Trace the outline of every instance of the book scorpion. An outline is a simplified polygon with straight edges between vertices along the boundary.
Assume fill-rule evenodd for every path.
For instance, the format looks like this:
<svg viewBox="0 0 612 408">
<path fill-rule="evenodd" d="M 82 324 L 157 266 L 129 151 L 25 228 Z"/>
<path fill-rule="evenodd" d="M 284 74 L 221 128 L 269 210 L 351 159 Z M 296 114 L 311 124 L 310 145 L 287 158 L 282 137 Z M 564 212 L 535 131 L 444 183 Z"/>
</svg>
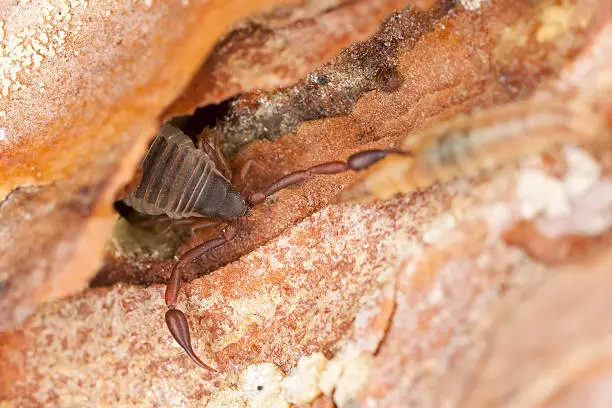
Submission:
<svg viewBox="0 0 612 408">
<path fill-rule="evenodd" d="M 362 170 L 391 154 L 406 154 L 398 150 L 391 149 L 367 150 L 353 154 L 345 161 L 330 161 L 285 175 L 262 190 L 249 194 L 240 194 L 231 183 L 231 173 L 220 151 L 217 138 L 214 148 L 205 142 L 199 150 L 189 137 L 176 127 L 167 124 L 162 126 L 158 135 L 149 148 L 140 166 L 141 176 L 137 186 L 129 189 L 122 200 L 138 212 L 149 215 L 165 215 L 173 219 L 204 217 L 229 223 L 218 236 L 197 246 L 183 254 L 174 266 L 165 293 L 165 301 L 168 308 L 165 318 L 170 334 L 197 365 L 210 370 L 214 370 L 200 360 L 192 348 L 188 323 L 184 313 L 176 308 L 182 279 L 181 271 L 184 266 L 234 238 L 237 232 L 237 220 L 245 216 L 253 206 L 263 203 L 266 199 L 280 190 L 303 182 L 316 175 L 334 174 L 352 170 Z"/>
<path fill-rule="evenodd" d="M 206 143 L 200 150 L 180 129 L 164 124 L 141 164 L 142 176 L 137 186 L 124 196 L 124 201 L 138 211 L 150 215 L 165 215 L 174 219 L 204 217 L 228 222 L 226 227 L 216 237 L 185 252 L 174 266 L 165 292 L 166 312 L 165 321 L 172 336 L 194 362 L 202 368 L 213 370 L 198 357 L 192 348 L 188 323 L 184 313 L 176 308 L 181 285 L 181 271 L 184 266 L 234 238 L 237 232 L 237 220 L 246 216 L 252 207 L 261 204 L 270 196 L 283 189 L 303 182 L 314 176 L 364 170 L 388 156 L 397 156 L 389 160 L 396 174 L 373 172 L 354 188 L 346 191 L 341 197 L 345 199 L 384 198 L 399 192 L 405 193 L 462 175 L 470 174 L 504 164 L 528 154 L 541 152 L 558 144 L 567 143 L 588 144 L 602 135 L 607 129 L 600 116 L 584 106 L 565 103 L 538 103 L 519 101 L 496 107 L 469 116 L 463 115 L 411 135 L 411 142 L 404 145 L 403 150 L 393 149 L 367 150 L 353 154 L 345 161 L 330 161 L 285 175 L 262 190 L 250 194 L 240 193 L 231 183 L 231 172 L 219 150 L 217 138 L 214 147 Z"/>
</svg>

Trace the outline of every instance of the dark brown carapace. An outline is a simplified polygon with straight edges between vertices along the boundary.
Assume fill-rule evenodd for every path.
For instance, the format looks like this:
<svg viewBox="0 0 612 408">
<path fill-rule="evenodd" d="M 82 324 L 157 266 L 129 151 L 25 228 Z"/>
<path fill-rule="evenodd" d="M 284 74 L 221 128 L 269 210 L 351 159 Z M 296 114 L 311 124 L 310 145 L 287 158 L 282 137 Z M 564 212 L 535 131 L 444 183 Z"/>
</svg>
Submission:
<svg viewBox="0 0 612 408">
<path fill-rule="evenodd" d="M 214 150 L 208 143 L 201 149 L 196 148 L 192 140 L 179 129 L 170 125 L 163 125 L 158 135 L 151 145 L 140 166 L 140 179 L 128 188 L 123 198 L 124 202 L 139 212 L 148 215 L 165 215 L 174 219 L 204 217 L 228 222 L 227 227 L 215 238 L 199 245 L 183 254 L 174 267 L 165 294 L 165 300 L 168 307 L 165 318 L 168 327 L 172 335 L 194 362 L 204 368 L 213 369 L 201 361 L 192 349 L 188 323 L 184 313 L 176 308 L 181 282 L 181 271 L 184 266 L 235 237 L 237 230 L 236 220 L 246 215 L 251 207 L 261 203 L 281 189 L 300 183 L 316 175 L 333 174 L 351 170 L 362 170 L 390 154 L 406 154 L 397 150 L 370 150 L 357 153 L 349 157 L 346 162 L 340 161 L 328 162 L 288 174 L 264 189 L 246 196 L 239 193 L 230 182 L 231 175 L 218 147 L 218 139 Z M 225 168 L 223 172 L 219 170 L 220 166 Z"/>
<path fill-rule="evenodd" d="M 138 185 L 123 198 L 124 202 L 139 212 L 148 215 L 159 215 L 164 214 L 173 219 L 197 217 L 206 217 L 229 220 L 243 216 L 248 211 L 248 205 L 224 175 L 217 169 L 215 161 L 205 152 L 196 148 L 192 140 L 179 129 L 169 125 L 163 125 L 158 135 L 151 145 L 141 165 L 142 176 Z"/>
</svg>

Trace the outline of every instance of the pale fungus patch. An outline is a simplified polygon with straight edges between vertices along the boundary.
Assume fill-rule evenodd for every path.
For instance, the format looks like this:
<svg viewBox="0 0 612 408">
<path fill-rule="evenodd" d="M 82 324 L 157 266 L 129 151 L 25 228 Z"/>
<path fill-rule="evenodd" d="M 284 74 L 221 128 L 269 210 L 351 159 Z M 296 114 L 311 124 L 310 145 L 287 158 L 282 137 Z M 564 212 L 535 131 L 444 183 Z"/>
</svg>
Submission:
<svg viewBox="0 0 612 408">
<path fill-rule="evenodd" d="M 572 214 L 566 217 L 554 219 L 538 219 L 536 223 L 538 230 L 548 237 L 558 237 L 570 234 L 588 236 L 594 236 L 599 235 L 607 231 L 612 225 L 612 182 L 605 180 L 588 189 L 585 193 L 578 196 L 572 200 L 573 208 Z"/>
<path fill-rule="evenodd" d="M 340 408 L 348 406 L 352 401 L 356 400 L 360 392 L 365 386 L 369 377 L 373 361 L 373 356 L 368 353 L 361 353 L 357 358 L 347 361 L 339 378 L 333 398 L 336 405 Z"/>
<path fill-rule="evenodd" d="M 358 348 L 355 344 L 349 343 L 331 360 L 326 364 L 324 370 L 320 373 L 319 382 L 319 388 L 327 396 L 333 396 L 334 401 L 339 408 L 346 406 L 352 401 L 356 399 L 359 393 L 364 387 L 369 377 L 370 371 L 373 361 L 373 356 L 369 353 L 365 353 Z"/>
<path fill-rule="evenodd" d="M 348 343 L 342 349 L 332 360 L 328 360 L 322 353 L 318 352 L 300 358 L 296 367 L 290 375 L 286 377 L 280 369 L 273 363 L 263 363 L 250 365 L 240 373 L 237 385 L 226 387 L 213 394 L 207 405 L 208 408 L 234 407 L 255 408 L 283 408 L 295 405 L 309 404 L 322 394 L 332 397 L 339 408 L 345 407 L 357 398 L 360 391 L 364 388 L 369 377 L 373 360 L 373 355 L 362 351 L 353 343 Z"/>
<path fill-rule="evenodd" d="M 522 172 L 518 186 L 519 198 L 521 205 L 521 215 L 529 220 L 540 214 L 544 215 L 536 220 L 537 229 L 548 237 L 559 237 L 571 234 L 577 235 L 592 236 L 600 234 L 607 230 L 612 223 L 612 213 L 609 209 L 609 204 L 612 200 L 611 184 L 606 180 L 601 180 L 602 173 L 601 166 L 588 152 L 581 148 L 574 146 L 565 146 L 563 152 L 567 169 L 566 173 L 562 180 L 558 180 L 541 171 L 532 169 Z"/>
<path fill-rule="evenodd" d="M 547 6 L 542 12 L 540 17 L 541 23 L 539 28 L 536 33 L 536 38 L 539 43 L 548 42 L 552 42 L 562 38 L 574 29 L 578 27 L 584 27 L 588 25 L 592 17 L 592 11 L 588 8 L 578 5 L 574 5 L 569 2 L 563 2 L 566 4 Z"/>
<path fill-rule="evenodd" d="M 568 214 L 570 210 L 570 204 L 562 182 L 540 170 L 530 169 L 526 169 L 521 172 L 517 187 L 517 191 L 521 216 L 526 219 L 531 219 L 542 213 L 550 217 L 562 216 Z"/>
<path fill-rule="evenodd" d="M 239 382 L 239 390 L 241 391 L 247 407 L 252 408 L 284 408 L 290 406 L 283 395 L 282 380 L 285 378 L 283 373 L 274 363 L 262 363 L 248 366 L 241 374 Z"/>
<path fill-rule="evenodd" d="M 565 159 L 568 165 L 568 172 L 563 181 L 564 189 L 568 195 L 573 197 L 584 193 L 596 183 L 600 179 L 601 173 L 601 165 L 593 159 L 593 157 L 584 150 L 574 146 L 566 146 L 564 150 Z"/>
<path fill-rule="evenodd" d="M 495 241 L 501 234 L 504 231 L 512 224 L 512 213 L 506 204 L 500 202 L 491 205 L 485 206 L 480 210 L 484 221 L 486 222 L 488 229 L 488 240 L 491 242 Z"/>
<path fill-rule="evenodd" d="M 485 0 L 460 0 L 461 4 L 466 10 L 470 11 L 474 11 L 480 9 Z"/>
<path fill-rule="evenodd" d="M 273 363 L 262 363 L 251 365 L 245 368 L 240 374 L 237 386 L 226 387 L 213 394 L 207 405 L 208 408 L 240 407 L 249 408 L 286 408 L 290 406 L 283 394 L 281 383 L 284 378 L 283 372 Z"/>
<path fill-rule="evenodd" d="M 309 356 L 302 357 L 299 361 L 296 368 L 291 375 L 284 379 L 282 383 L 285 397 L 288 401 L 294 404 L 305 404 L 314 400 L 322 392 L 319 383 L 319 379 L 328 361 L 322 353 L 315 353 Z"/>
</svg>

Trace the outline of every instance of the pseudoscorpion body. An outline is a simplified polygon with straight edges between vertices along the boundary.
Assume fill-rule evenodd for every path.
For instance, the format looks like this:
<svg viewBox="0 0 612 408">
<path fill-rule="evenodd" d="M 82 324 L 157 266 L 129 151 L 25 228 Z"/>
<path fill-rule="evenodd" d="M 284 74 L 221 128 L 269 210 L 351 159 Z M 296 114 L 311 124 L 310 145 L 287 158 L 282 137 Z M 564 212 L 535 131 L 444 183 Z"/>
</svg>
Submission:
<svg viewBox="0 0 612 408">
<path fill-rule="evenodd" d="M 237 191 L 228 179 L 222 175 L 217 166 L 224 162 L 217 145 L 212 153 L 216 156 L 215 160 L 204 150 L 197 149 L 189 137 L 179 129 L 169 125 L 164 125 L 150 147 L 140 166 L 142 177 L 135 188 L 129 188 L 123 199 L 125 203 L 140 212 L 149 215 L 157 215 L 164 214 L 173 219 L 197 217 L 207 217 L 231 222 L 217 237 L 201 244 L 183 254 L 175 265 L 166 289 L 165 300 L 168 307 L 165 319 L 171 334 L 195 363 L 206 369 L 213 369 L 202 362 L 192 349 L 188 323 L 184 313 L 176 308 L 180 288 L 182 267 L 236 237 L 237 227 L 236 220 L 247 215 L 249 209 L 284 188 L 303 182 L 316 175 L 333 174 L 351 170 L 362 170 L 390 154 L 406 154 L 397 150 L 371 150 L 359 152 L 352 155 L 345 161 L 331 161 L 287 174 L 260 191 L 244 196 Z"/>
<path fill-rule="evenodd" d="M 196 217 L 202 216 L 225 220 L 229 220 L 243 216 L 248 211 L 248 205 L 229 181 L 217 169 L 214 162 L 204 151 L 197 149 L 191 139 L 179 129 L 169 125 L 163 125 L 157 137 L 151 145 L 141 165 L 142 177 L 139 185 L 124 197 L 124 202 L 140 213 L 151 215 L 159 215 L 164 214 L 173 219 Z"/>
</svg>

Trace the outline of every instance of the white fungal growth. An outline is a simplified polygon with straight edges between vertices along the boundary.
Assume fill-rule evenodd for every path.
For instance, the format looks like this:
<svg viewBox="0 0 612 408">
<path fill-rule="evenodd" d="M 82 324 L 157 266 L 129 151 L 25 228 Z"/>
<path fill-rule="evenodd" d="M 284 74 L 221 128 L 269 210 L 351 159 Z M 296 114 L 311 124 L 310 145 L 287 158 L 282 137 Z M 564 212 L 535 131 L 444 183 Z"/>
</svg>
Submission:
<svg viewBox="0 0 612 408">
<path fill-rule="evenodd" d="M 608 180 L 603 180 L 590 188 L 584 193 L 576 197 L 572 200 L 573 210 L 571 215 L 567 217 L 552 219 L 538 219 L 536 224 L 540 232 L 549 237 L 557 237 L 572 234 L 591 236 L 602 234 L 612 226 L 612 183 Z"/>
<path fill-rule="evenodd" d="M 564 189 L 569 196 L 574 197 L 583 194 L 599 180 L 601 175 L 601 167 L 599 163 L 592 158 L 592 156 L 582 149 L 574 146 L 567 146 L 564 150 L 565 159 L 568 165 L 568 172 L 563 182 Z"/>
<path fill-rule="evenodd" d="M 213 395 L 207 404 L 207 408 L 224 408 L 228 407 L 261 408 L 289 408 L 289 402 L 285 399 L 281 384 L 285 374 L 273 363 L 260 363 L 249 366 L 240 373 L 239 379 L 237 387 L 227 387 L 220 390 Z"/>
<path fill-rule="evenodd" d="M 273 363 L 263 363 L 249 366 L 241 373 L 239 387 L 246 399 L 246 406 L 250 408 L 284 408 L 290 405 L 283 396 L 282 381 L 284 377 L 283 372 Z"/>
<path fill-rule="evenodd" d="M 294 404 L 305 404 L 314 400 L 322 392 L 319 386 L 319 379 L 328 361 L 322 353 L 315 353 L 311 355 L 301 358 L 292 374 L 283 380 L 282 384 L 285 396 L 288 401 Z"/>
<path fill-rule="evenodd" d="M 356 399 L 360 391 L 365 386 L 370 374 L 371 367 L 373 360 L 373 356 L 369 353 L 361 351 L 355 344 L 349 343 L 331 360 L 326 363 L 324 370 L 320 373 L 319 382 L 319 388 L 327 396 L 333 396 L 334 401 L 339 408 L 345 407 L 352 401 Z"/>
<path fill-rule="evenodd" d="M 502 232 L 506 230 L 512 224 L 512 214 L 506 203 L 497 203 L 488 206 L 482 207 L 481 212 L 482 216 L 488 227 L 488 234 L 487 239 L 492 242 L 498 239 Z"/>
<path fill-rule="evenodd" d="M 461 3 L 464 8 L 469 11 L 474 11 L 479 9 L 484 1 L 485 0 L 460 0 Z"/>
<path fill-rule="evenodd" d="M 570 212 L 570 204 L 564 188 L 563 183 L 542 171 L 532 169 L 528 169 L 521 172 L 517 188 L 521 216 L 526 219 L 532 219 L 541 212 L 550 217 L 566 215 Z"/>
<path fill-rule="evenodd" d="M 288 408 L 291 404 L 298 405 L 308 404 L 313 401 L 322 393 L 328 396 L 332 396 L 338 408 L 343 408 L 356 399 L 368 380 L 373 360 L 373 355 L 362 351 L 354 343 L 349 343 L 331 360 L 327 360 L 323 354 L 318 352 L 301 358 L 291 375 L 285 377 L 282 371 L 273 363 L 263 363 L 250 365 L 240 373 L 237 385 L 225 387 L 212 395 L 207 405 L 208 408 L 236 407 L 253 408 Z"/>
<path fill-rule="evenodd" d="M 365 386 L 369 377 L 373 361 L 373 356 L 368 353 L 361 353 L 357 358 L 347 361 L 343 368 L 342 373 L 337 383 L 333 398 L 336 405 L 340 408 L 346 407 L 350 404 L 358 397 L 359 393 Z"/>
<path fill-rule="evenodd" d="M 558 180 L 541 171 L 535 170 L 529 170 L 522 172 L 518 185 L 518 192 L 521 208 L 521 215 L 529 220 L 540 213 L 544 215 L 536 220 L 537 227 L 540 232 L 549 237 L 559 237 L 571 234 L 590 236 L 598 235 L 607 230 L 612 223 L 612 212 L 609 207 L 612 200 L 612 184 L 605 180 L 601 181 L 601 165 L 587 152 L 581 148 L 573 146 L 566 146 L 563 151 L 568 169 L 563 180 Z"/>
<path fill-rule="evenodd" d="M 337 356 L 335 358 L 328 362 L 324 370 L 321 374 L 319 380 L 319 388 L 324 394 L 328 396 L 332 396 L 334 390 L 342 373 L 345 364 L 343 360 Z"/>
</svg>

